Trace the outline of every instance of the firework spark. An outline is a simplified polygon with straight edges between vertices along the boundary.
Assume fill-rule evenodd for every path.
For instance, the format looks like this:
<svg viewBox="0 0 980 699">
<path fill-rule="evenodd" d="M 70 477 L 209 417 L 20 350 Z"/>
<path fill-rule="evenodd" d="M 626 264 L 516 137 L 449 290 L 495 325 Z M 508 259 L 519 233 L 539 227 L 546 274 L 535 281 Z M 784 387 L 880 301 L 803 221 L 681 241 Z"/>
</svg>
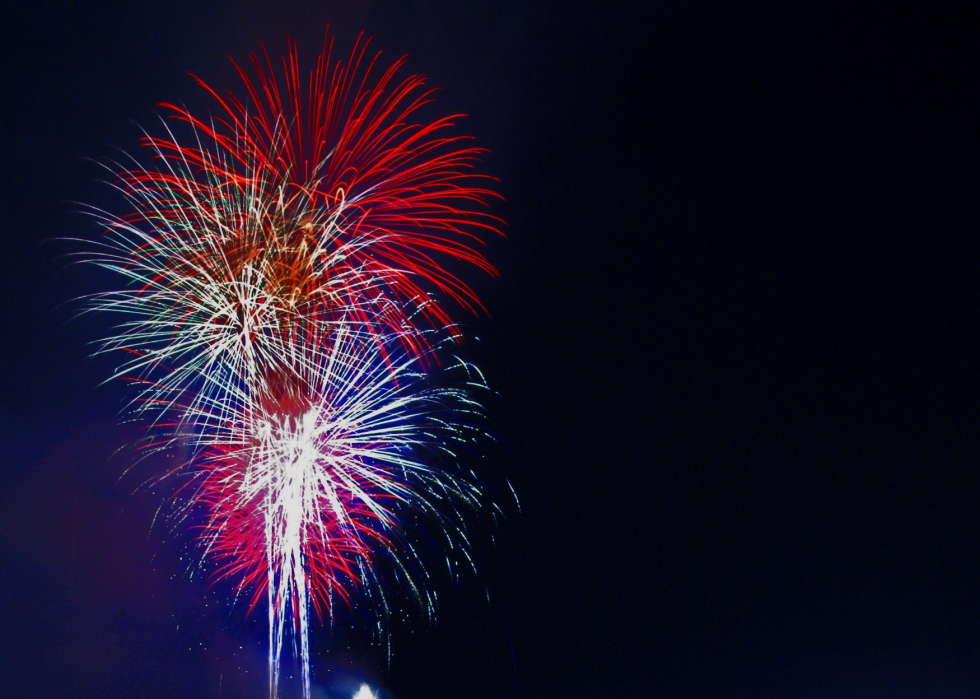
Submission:
<svg viewBox="0 0 980 699">
<path fill-rule="evenodd" d="M 456 115 L 427 122 L 419 116 L 433 95 L 419 75 L 397 80 L 404 58 L 382 72 L 360 39 L 346 62 L 332 60 L 332 41 L 326 41 L 306 84 L 301 80 L 297 48 L 291 43 L 279 76 L 267 54 L 252 57 L 254 76 L 239 67 L 245 97 L 223 96 L 198 80 L 216 101 L 218 115 L 204 121 L 175 105 L 161 105 L 189 136 L 182 144 L 165 120 L 166 137 L 145 136 L 142 143 L 153 155 L 153 167 L 113 166 L 117 187 L 131 206 L 126 217 L 94 211 L 108 232 L 86 260 L 125 278 L 125 288 L 91 297 L 91 310 L 122 314 L 125 319 L 99 352 L 127 352 L 114 376 L 137 384 L 133 409 L 168 434 L 155 447 L 190 446 L 193 455 L 179 470 L 192 476 L 183 488 L 185 511 L 204 510 L 200 538 L 219 575 L 236 580 L 240 594 L 250 590 L 251 607 L 268 600 L 270 696 L 276 695 L 285 628 L 293 627 L 303 667 L 305 696 L 309 698 L 308 625 L 312 613 L 333 618 L 335 603 L 366 604 L 387 615 L 386 580 L 399 582 L 431 613 L 433 603 L 424 567 L 410 540 L 415 521 L 427 520 L 446 546 L 470 561 L 462 512 L 485 502 L 481 487 L 455 467 L 454 449 L 473 440 L 472 415 L 481 411 L 470 390 L 484 385 L 478 370 L 455 359 L 447 364 L 466 378 L 454 388 L 437 388 L 429 377 L 440 365 L 442 338 L 460 339 L 448 309 L 481 310 L 472 288 L 445 268 L 450 260 L 495 273 L 480 250 L 485 234 L 499 232 L 499 221 L 486 211 L 493 181 L 474 172 L 483 152 L 455 133 Z"/>
</svg>

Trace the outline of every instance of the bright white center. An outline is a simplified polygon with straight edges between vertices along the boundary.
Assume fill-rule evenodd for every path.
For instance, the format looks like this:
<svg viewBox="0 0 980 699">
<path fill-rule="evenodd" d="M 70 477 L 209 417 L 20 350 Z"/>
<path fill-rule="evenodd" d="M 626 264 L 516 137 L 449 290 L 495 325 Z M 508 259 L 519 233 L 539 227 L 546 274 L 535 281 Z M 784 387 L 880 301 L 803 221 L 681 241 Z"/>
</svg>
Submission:
<svg viewBox="0 0 980 699">
<path fill-rule="evenodd" d="M 373 693 L 367 684 L 362 684 L 357 692 L 352 699 L 377 699 L 376 695 Z"/>
</svg>

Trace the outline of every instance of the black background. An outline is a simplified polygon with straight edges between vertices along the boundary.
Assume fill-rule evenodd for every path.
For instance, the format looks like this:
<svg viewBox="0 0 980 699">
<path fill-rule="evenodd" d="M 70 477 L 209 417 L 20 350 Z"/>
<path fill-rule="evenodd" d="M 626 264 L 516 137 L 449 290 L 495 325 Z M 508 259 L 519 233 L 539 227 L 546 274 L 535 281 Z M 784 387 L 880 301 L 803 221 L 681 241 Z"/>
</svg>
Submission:
<svg viewBox="0 0 980 699">
<path fill-rule="evenodd" d="M 481 363 L 501 397 L 491 404 L 491 423 L 507 447 L 490 452 L 482 469 L 513 482 L 523 505 L 499 531 L 497 548 L 479 547 L 482 576 L 455 587 L 442 580 L 439 624 L 397 625 L 391 653 L 318 631 L 315 682 L 340 698 L 344 681 L 364 677 L 396 697 L 741 697 L 980 697 L 980 515 L 978 202 L 977 17 L 928 10 L 847 3 L 744 3 L 408 2 L 178 2 L 32 2 L 4 10 L 2 50 L 0 433 L 3 445 L 0 528 L 3 694 L 38 697 L 261 697 L 266 690 L 263 617 L 244 619 L 207 580 L 188 579 L 186 553 L 152 518 L 158 501 L 118 480 L 125 462 L 112 455 L 134 432 L 116 422 L 125 387 L 101 384 L 112 363 L 86 359 L 103 326 L 57 306 L 105 283 L 91 271 L 66 269 L 54 238 L 95 234 L 73 200 L 120 209 L 91 159 L 137 149 L 138 124 L 152 127 L 160 100 L 205 106 L 188 71 L 226 89 L 237 85 L 225 54 L 242 60 L 262 42 L 281 54 L 288 33 L 308 57 L 318 49 L 327 24 L 346 48 L 363 29 L 390 60 L 403 54 L 439 87 L 442 109 L 470 114 L 465 127 L 492 151 L 484 168 L 500 178 L 508 238 L 490 249 L 502 279 L 476 280 L 491 317 L 469 320 Z"/>
</svg>

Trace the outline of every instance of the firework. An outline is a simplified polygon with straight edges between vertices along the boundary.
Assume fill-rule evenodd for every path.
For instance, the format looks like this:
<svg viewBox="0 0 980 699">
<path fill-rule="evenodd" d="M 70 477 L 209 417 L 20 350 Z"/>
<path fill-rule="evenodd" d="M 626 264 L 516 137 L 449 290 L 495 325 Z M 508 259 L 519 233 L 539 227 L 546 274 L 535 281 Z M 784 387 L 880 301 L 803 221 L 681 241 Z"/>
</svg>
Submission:
<svg viewBox="0 0 980 699">
<path fill-rule="evenodd" d="M 431 613 L 435 603 L 425 583 L 429 575 L 407 536 L 420 516 L 430 523 L 447 550 L 457 551 L 472 566 L 462 511 L 477 509 L 484 500 L 480 486 L 451 466 L 455 447 L 465 447 L 480 435 L 470 426 L 481 411 L 470 389 L 484 386 L 478 370 L 460 361 L 446 369 L 464 372 L 464 380 L 448 388 L 431 387 L 419 358 L 339 324 L 327 345 L 301 347 L 305 355 L 291 373 L 272 378 L 259 392 L 232 390 L 213 415 L 202 403 L 194 420 L 200 431 L 190 437 L 206 445 L 196 459 L 188 489 L 194 492 L 193 502 L 207 511 L 201 537 L 220 574 L 237 578 L 240 591 L 252 590 L 252 607 L 266 594 L 268 600 L 271 685 L 275 687 L 285 627 L 292 620 L 304 669 L 309 657 L 305 628 L 312 611 L 332 618 L 336 601 L 354 607 L 360 600 L 387 617 L 386 579 L 399 583 L 413 594 L 419 607 Z"/>
<path fill-rule="evenodd" d="M 117 185 L 133 211 L 123 218 L 96 211 L 110 232 L 92 261 L 130 280 L 129 288 L 93 298 L 95 308 L 128 314 L 131 319 L 102 351 L 125 349 L 131 358 L 120 365 L 117 376 L 146 382 L 142 404 L 156 409 L 226 366 L 241 376 L 289 362 L 290 336 L 304 333 L 310 343 L 327 334 L 338 316 L 364 325 L 364 331 L 379 335 L 395 333 L 418 355 L 425 354 L 424 335 L 412 331 L 424 327 L 455 328 L 440 296 L 471 312 L 482 308 L 472 289 L 443 265 L 451 259 L 496 274 L 480 250 L 485 234 L 498 232 L 499 221 L 485 210 L 492 180 L 473 171 L 483 151 L 455 132 L 456 115 L 427 122 L 415 117 L 433 96 L 420 75 L 394 80 L 403 58 L 373 81 L 378 55 L 367 57 L 367 42 L 357 42 L 348 62 L 332 61 L 332 42 L 327 42 L 304 90 L 295 44 L 283 61 L 283 89 L 268 57 L 252 56 L 255 78 L 239 67 L 248 99 L 224 96 L 197 80 L 216 100 L 220 114 L 205 122 L 179 107 L 163 104 L 174 120 L 190 126 L 189 145 L 182 145 L 168 126 L 166 139 L 146 135 L 142 142 L 155 155 L 153 168 L 116 168 Z"/>
<path fill-rule="evenodd" d="M 444 364 L 443 339 L 460 340 L 449 309 L 481 310 L 472 289 L 445 267 L 451 261 L 495 273 L 479 248 L 500 222 L 486 211 L 492 181 L 474 171 L 483 152 L 455 133 L 456 116 L 427 121 L 419 116 L 433 95 L 419 75 L 396 80 L 404 58 L 382 72 L 360 39 L 346 62 L 332 60 L 332 42 L 327 40 L 307 83 L 301 79 L 296 45 L 290 44 L 279 75 L 266 53 L 252 57 L 253 75 L 239 67 L 245 94 L 223 96 L 198 80 L 216 101 L 216 115 L 206 120 L 167 104 L 166 137 L 144 136 L 143 145 L 154 155 L 153 166 L 113 166 L 115 185 L 131 205 L 128 216 L 94 212 L 108 231 L 86 260 L 123 276 L 127 287 L 91 297 L 91 310 L 122 314 L 124 319 L 99 352 L 127 352 L 114 376 L 135 382 L 138 392 L 130 408 L 166 435 L 154 442 L 156 448 L 190 447 L 183 511 L 204 510 L 200 538 L 219 575 L 234 579 L 253 607 L 266 599 L 269 617 L 270 696 L 276 696 L 284 630 L 292 626 L 300 646 L 305 696 L 309 696 L 307 627 L 312 613 L 333 618 L 336 603 L 367 606 L 387 615 L 386 586 L 393 581 L 407 587 L 427 611 L 433 608 L 424 567 L 410 540 L 414 523 L 426 519 L 445 545 L 470 560 L 462 511 L 483 503 L 483 489 L 455 467 L 454 449 L 473 439 L 472 414 L 481 412 L 469 389 L 484 386 L 478 370 L 454 358 L 440 370 L 457 370 L 465 378 L 453 388 L 436 387 L 429 375 Z"/>
</svg>

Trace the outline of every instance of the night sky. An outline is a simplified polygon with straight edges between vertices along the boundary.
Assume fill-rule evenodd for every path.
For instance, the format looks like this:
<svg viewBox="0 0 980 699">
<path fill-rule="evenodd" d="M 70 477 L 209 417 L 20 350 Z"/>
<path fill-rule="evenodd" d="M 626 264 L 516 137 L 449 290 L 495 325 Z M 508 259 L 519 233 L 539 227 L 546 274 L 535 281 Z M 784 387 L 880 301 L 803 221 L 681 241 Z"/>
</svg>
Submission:
<svg viewBox="0 0 980 699">
<path fill-rule="evenodd" d="M 319 49 L 327 23 L 341 48 L 365 31 L 389 60 L 409 53 L 411 67 L 440 87 L 440 110 L 469 114 L 464 127 L 491 151 L 483 170 L 500 178 L 507 237 L 489 247 L 499 281 L 471 274 L 490 316 L 466 319 L 471 351 L 499 395 L 489 402 L 490 425 L 501 439 L 476 466 L 491 480 L 511 479 L 522 503 L 498 530 L 480 529 L 479 578 L 439 579 L 439 623 L 395 623 L 390 654 L 349 630 L 314 634 L 314 682 L 331 697 L 350 697 L 361 678 L 399 699 L 543 697 L 978 697 L 980 691 L 980 161 L 976 17 L 818 1 L 749 8 L 741 2 L 277 2 L 34 2 L 5 8 L 2 24 L 0 283 L 4 323 L 0 341 L 0 534 L 3 695 L 13 697 L 263 697 L 266 691 L 265 618 L 228 605 L 226 588 L 189 575 L 187 540 L 151 519 L 160 500 L 120 476 L 129 462 L 115 451 L 138 433 L 118 420 L 127 387 L 103 384 L 113 362 L 87 357 L 109 320 L 73 319 L 72 299 L 112 283 L 91 269 L 69 268 L 59 238 L 99 235 L 73 201 L 123 211 L 94 161 L 137 150 L 140 125 L 153 129 L 161 100 L 204 112 L 208 105 L 188 72 L 224 89 L 239 85 L 226 55 L 242 60 L 262 42 L 278 55 L 291 35 L 308 58 Z"/>
</svg>

